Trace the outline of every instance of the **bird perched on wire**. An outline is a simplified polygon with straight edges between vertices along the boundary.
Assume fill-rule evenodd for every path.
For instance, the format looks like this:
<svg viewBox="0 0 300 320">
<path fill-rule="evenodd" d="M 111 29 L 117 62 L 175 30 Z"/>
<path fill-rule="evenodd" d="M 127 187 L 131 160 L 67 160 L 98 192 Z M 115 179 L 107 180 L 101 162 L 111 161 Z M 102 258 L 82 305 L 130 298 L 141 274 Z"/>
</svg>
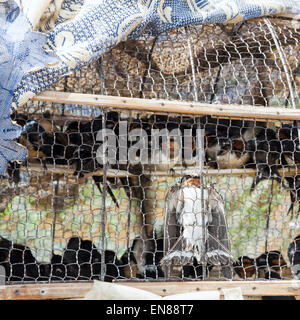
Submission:
<svg viewBox="0 0 300 320">
<path fill-rule="evenodd" d="M 288 256 L 291 267 L 291 269 L 292 273 L 295 278 L 300 279 L 300 235 L 299 235 L 293 239 L 288 248 Z"/>
<path fill-rule="evenodd" d="M 283 124 L 281 128 L 279 128 L 278 133 L 278 135 L 282 145 L 282 155 L 283 165 L 294 166 L 298 164 L 300 164 L 300 143 L 298 131 L 296 124 L 290 125 L 292 124 Z"/>
<path fill-rule="evenodd" d="M 172 270 L 174 266 L 193 264 L 194 257 L 199 264 L 207 264 L 214 265 L 229 266 L 236 261 L 230 251 L 230 245 L 226 219 L 225 215 L 223 199 L 213 187 L 202 186 L 198 176 L 184 176 L 180 184 L 172 187 L 169 191 L 166 197 L 166 204 L 164 246 L 164 257 L 161 262 L 168 271 Z M 227 277 L 231 277 L 227 273 Z"/>
<path fill-rule="evenodd" d="M 282 274 L 282 273 L 287 266 L 287 264 L 280 251 L 274 250 L 276 251 L 269 251 L 265 252 L 256 258 L 255 261 L 256 266 L 257 270 L 257 277 L 260 278 L 264 278 L 266 272 L 271 272 L 271 271 L 279 273 L 277 274 Z"/>
<path fill-rule="evenodd" d="M 245 279 L 252 278 L 256 273 L 255 265 L 255 261 L 254 259 L 247 256 L 240 256 L 237 262 L 233 264 L 234 270 L 240 278 Z"/>
</svg>

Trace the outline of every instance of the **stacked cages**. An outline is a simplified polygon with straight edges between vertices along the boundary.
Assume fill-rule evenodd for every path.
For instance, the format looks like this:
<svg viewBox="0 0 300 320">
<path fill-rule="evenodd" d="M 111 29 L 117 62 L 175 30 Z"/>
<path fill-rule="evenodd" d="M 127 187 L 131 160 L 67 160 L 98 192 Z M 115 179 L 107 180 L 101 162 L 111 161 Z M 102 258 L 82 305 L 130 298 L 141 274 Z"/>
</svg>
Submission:
<svg viewBox="0 0 300 320">
<path fill-rule="evenodd" d="M 29 156 L 25 162 L 8 164 L 8 177 L 1 177 L 0 202 L 0 265 L 5 269 L 7 283 L 30 281 L 84 281 L 89 280 L 122 281 L 256 279 L 292 279 L 297 273 L 297 243 L 292 240 L 300 233 L 298 221 L 300 176 L 297 169 L 300 159 L 300 147 L 297 121 L 270 121 L 252 118 L 242 120 L 231 117 L 221 118 L 169 113 L 162 109 L 161 113 L 142 112 L 130 107 L 122 110 L 76 105 L 31 101 L 26 106 L 18 108 L 11 117 L 24 128 L 19 142 L 28 148 Z M 122 43 L 91 65 L 61 80 L 52 90 L 137 98 L 203 102 L 207 104 L 244 105 L 246 109 L 257 106 L 299 108 L 300 55 L 298 26 L 291 20 L 269 19 L 254 20 L 231 26 L 217 25 L 178 29 L 154 38 L 147 36 L 139 40 L 132 40 Z M 196 214 L 191 222 L 182 214 L 191 199 L 201 209 L 197 213 L 209 212 L 207 220 Z M 106 127 L 106 135 L 99 134 Z"/>
</svg>

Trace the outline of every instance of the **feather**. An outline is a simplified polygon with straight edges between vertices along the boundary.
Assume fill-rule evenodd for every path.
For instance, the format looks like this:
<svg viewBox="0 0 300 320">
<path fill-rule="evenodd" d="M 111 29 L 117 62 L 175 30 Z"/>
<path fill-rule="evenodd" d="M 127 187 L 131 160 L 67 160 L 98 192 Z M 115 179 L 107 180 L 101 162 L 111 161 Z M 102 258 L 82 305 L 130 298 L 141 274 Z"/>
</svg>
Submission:
<svg viewBox="0 0 300 320">
<path fill-rule="evenodd" d="M 166 198 L 165 232 L 164 249 L 164 257 L 161 261 L 162 265 L 168 266 L 192 264 L 194 259 L 199 263 L 208 263 L 214 265 L 229 265 L 237 261 L 231 253 L 224 207 L 224 203 L 222 198 L 213 187 L 200 186 L 199 178 L 188 178 L 184 177 L 180 185 L 173 186 L 169 191 Z M 204 219 L 202 214 L 205 213 Z"/>
</svg>

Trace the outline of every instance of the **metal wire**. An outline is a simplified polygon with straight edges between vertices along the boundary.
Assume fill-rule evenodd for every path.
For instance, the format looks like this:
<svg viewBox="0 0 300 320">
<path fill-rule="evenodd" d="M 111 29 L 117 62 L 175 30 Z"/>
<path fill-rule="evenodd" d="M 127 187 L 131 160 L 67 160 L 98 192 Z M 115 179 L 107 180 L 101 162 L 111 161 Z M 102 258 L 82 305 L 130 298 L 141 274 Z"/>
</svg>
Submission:
<svg viewBox="0 0 300 320">
<path fill-rule="evenodd" d="M 95 279 L 107 281 L 160 281 L 168 278 L 162 267 L 166 195 L 174 187 L 200 180 L 201 196 L 201 212 L 205 210 L 206 192 L 202 186 L 213 185 L 216 191 L 217 202 L 224 207 L 231 249 L 214 233 L 206 240 L 206 221 L 201 219 L 202 243 L 213 241 L 218 244 L 219 253 L 230 252 L 239 262 L 232 262 L 230 267 L 234 277 L 240 280 L 252 277 L 263 278 L 270 268 L 282 278 L 289 279 L 293 278 L 288 252 L 289 245 L 298 234 L 299 226 L 297 215 L 299 204 L 298 143 L 297 124 L 278 120 L 265 122 L 250 119 L 198 117 L 169 114 L 163 109 L 155 114 L 134 110 L 115 111 L 83 105 L 73 105 L 42 102 L 29 102 L 26 107 L 18 109 L 16 113 L 23 128 L 22 143 L 30 147 L 30 156 L 24 164 L 10 164 L 8 178 L 0 177 L 0 235 L 19 244 L 28 246 L 35 260 L 10 260 L 10 273 L 21 262 L 41 269 L 42 262 L 57 275 L 55 279 L 45 272 L 44 281 L 83 281 Z M 197 101 L 212 104 L 234 104 L 269 107 L 289 107 L 289 99 L 293 108 L 297 108 L 299 99 L 299 77 L 294 71 L 299 65 L 299 31 L 277 24 L 270 18 L 253 22 L 245 22 L 237 27 L 203 26 L 195 28 L 183 28 L 152 38 L 147 37 L 122 43 L 95 63 L 69 76 L 53 87 L 54 90 L 140 98 L 159 98 L 181 101 Z M 110 129 L 116 136 L 117 145 L 115 159 L 125 143 L 136 159 L 150 151 L 145 146 L 139 149 L 135 142 L 141 143 L 141 131 L 130 132 L 143 129 L 151 146 L 152 130 L 166 130 L 167 134 L 160 136 L 157 150 L 151 150 L 150 154 L 162 153 L 163 161 L 158 163 L 98 164 L 95 160 L 96 144 L 95 135 L 99 127 Z M 221 266 L 193 260 L 176 266 L 172 271 L 171 280 L 224 280 L 226 263 Z M 276 259 L 270 258 L 267 267 L 260 264 L 265 250 L 280 251 L 284 259 L 279 266 L 270 266 Z M 40 281 L 33 270 L 31 274 L 9 275 L 7 281 Z M 10 252 L 9 260 L 16 256 L 12 245 L 0 239 L 0 253 Z M 174 217 L 178 230 L 175 241 L 182 239 L 184 226 Z M 127 136 L 119 137 L 121 120 L 127 123 Z M 177 253 L 182 259 L 185 247 L 178 245 Z M 92 178 L 102 176 L 99 190 Z M 172 129 L 179 129 L 180 139 L 172 135 Z M 177 161 L 173 164 L 168 161 L 164 151 Z M 65 274 L 59 278 L 59 270 L 66 270 Z M 191 151 L 192 156 L 190 160 L 185 149 Z M 177 217 L 183 214 L 177 207 Z M 170 239 L 170 247 L 177 247 Z M 250 262 L 246 269 L 246 255 Z M 206 248 L 205 256 L 212 248 Z M 188 177 L 196 175 L 194 181 Z"/>
</svg>

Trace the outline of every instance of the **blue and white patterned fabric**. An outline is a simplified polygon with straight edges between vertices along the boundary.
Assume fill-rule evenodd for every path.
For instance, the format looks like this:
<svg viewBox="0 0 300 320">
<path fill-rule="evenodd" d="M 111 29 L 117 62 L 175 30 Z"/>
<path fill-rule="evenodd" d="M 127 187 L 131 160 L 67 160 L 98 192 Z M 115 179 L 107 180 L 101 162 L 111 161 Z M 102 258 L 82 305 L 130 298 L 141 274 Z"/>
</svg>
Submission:
<svg viewBox="0 0 300 320">
<path fill-rule="evenodd" d="M 58 62 L 57 58 L 52 57 L 45 52 L 41 47 L 46 44 L 47 37 L 43 34 L 32 32 L 29 24 L 21 12 L 19 7 L 11 1 L 2 1 L 0 4 L 0 94 L 0 174 L 5 174 L 6 162 L 13 160 L 25 160 L 27 153 L 26 149 L 14 141 L 21 133 L 21 128 L 11 122 L 10 117 L 13 93 L 24 75 L 39 69 L 43 68 L 49 63 L 53 63 Z"/>
<path fill-rule="evenodd" d="M 86 66 L 122 41 L 136 38 L 145 33 L 155 35 L 174 28 L 190 25 L 218 23 L 235 23 L 252 18 L 266 15 L 283 13 L 298 14 L 300 10 L 299 0 L 152 0 L 14 0 L 0 0 L 0 107 L 0 173 L 5 172 L 5 162 L 14 159 L 24 159 L 27 152 L 11 140 L 20 135 L 20 129 L 9 121 L 9 113 L 12 105 L 16 107 L 23 105 L 34 95 L 44 90 L 72 71 Z M 52 64 L 56 61 L 50 54 L 55 55 L 60 62 L 56 65 Z"/>
</svg>

